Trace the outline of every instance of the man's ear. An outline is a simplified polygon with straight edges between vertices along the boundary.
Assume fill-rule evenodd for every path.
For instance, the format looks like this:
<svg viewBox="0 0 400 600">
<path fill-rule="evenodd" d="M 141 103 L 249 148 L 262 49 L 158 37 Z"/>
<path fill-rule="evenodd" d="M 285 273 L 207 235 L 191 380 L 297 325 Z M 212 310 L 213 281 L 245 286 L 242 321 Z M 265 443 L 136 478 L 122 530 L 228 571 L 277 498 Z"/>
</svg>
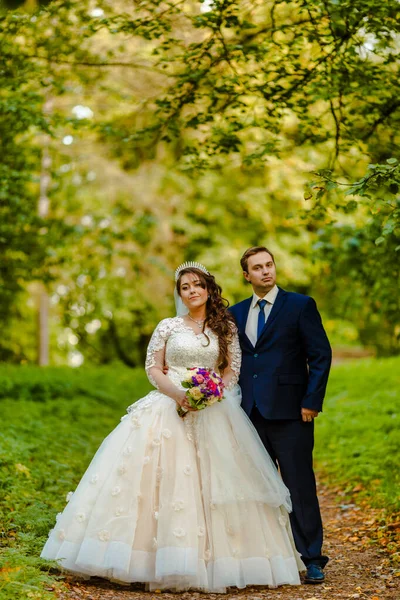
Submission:
<svg viewBox="0 0 400 600">
<path fill-rule="evenodd" d="M 247 271 L 243 271 L 243 275 L 247 282 L 250 282 L 250 278 L 248 273 Z"/>
</svg>

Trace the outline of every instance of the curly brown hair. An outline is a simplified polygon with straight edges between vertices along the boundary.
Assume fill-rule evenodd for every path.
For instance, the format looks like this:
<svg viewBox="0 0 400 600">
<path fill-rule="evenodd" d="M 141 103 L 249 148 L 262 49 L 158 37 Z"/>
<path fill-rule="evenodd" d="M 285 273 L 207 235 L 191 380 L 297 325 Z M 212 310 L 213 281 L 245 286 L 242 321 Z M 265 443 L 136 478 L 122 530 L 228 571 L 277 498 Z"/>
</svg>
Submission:
<svg viewBox="0 0 400 600">
<path fill-rule="evenodd" d="M 199 269 L 190 267 L 180 271 L 176 284 L 176 288 L 179 295 L 180 293 L 181 280 L 184 275 L 190 273 L 197 276 L 203 289 L 206 289 L 209 295 L 206 305 L 206 317 L 203 326 L 203 332 L 209 344 L 210 340 L 205 331 L 206 324 L 217 336 L 219 344 L 218 369 L 222 375 L 229 363 L 229 345 L 232 341 L 234 329 L 234 319 L 227 309 L 229 305 L 229 301 L 222 297 L 222 288 L 217 284 L 213 275 L 205 273 Z"/>
</svg>

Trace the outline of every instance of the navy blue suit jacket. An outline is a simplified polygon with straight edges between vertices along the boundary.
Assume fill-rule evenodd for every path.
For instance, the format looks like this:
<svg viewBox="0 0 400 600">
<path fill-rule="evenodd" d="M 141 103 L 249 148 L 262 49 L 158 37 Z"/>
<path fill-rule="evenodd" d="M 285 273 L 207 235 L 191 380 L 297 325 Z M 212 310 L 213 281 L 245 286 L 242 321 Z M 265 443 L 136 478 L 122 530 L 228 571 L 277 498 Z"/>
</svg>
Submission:
<svg viewBox="0 0 400 600">
<path fill-rule="evenodd" d="M 242 406 L 249 416 L 255 403 L 262 416 L 268 419 L 300 419 L 302 407 L 321 411 L 331 363 L 331 349 L 315 301 L 310 297 L 280 289 L 263 330 L 254 347 L 245 333 L 247 319 L 252 297 L 229 308 L 237 324 L 242 352 L 242 363 L 239 383 L 242 390 Z"/>
</svg>

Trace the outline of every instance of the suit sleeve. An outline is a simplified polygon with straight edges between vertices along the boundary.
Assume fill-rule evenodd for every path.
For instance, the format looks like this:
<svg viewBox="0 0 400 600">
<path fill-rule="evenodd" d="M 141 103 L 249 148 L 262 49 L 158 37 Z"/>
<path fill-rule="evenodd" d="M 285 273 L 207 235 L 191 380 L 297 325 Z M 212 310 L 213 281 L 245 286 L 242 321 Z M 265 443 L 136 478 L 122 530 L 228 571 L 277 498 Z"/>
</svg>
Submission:
<svg viewBox="0 0 400 600">
<path fill-rule="evenodd" d="M 307 390 L 301 404 L 301 408 L 307 408 L 312 410 L 321 411 L 326 389 L 331 364 L 332 354 L 330 344 L 322 324 L 322 321 L 315 302 L 312 298 L 309 298 L 301 313 L 299 321 L 300 332 L 305 350 L 307 358 L 309 373 Z"/>
</svg>

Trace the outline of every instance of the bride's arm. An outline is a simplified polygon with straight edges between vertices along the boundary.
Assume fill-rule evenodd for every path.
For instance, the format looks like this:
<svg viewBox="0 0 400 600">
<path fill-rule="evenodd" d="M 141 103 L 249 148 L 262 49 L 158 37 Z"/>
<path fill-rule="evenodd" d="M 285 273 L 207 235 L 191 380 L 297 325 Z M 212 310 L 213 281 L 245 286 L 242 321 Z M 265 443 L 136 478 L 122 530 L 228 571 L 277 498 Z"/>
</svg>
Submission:
<svg viewBox="0 0 400 600">
<path fill-rule="evenodd" d="M 167 395 L 176 401 L 180 406 L 185 401 L 185 390 L 180 389 L 170 380 L 168 376 L 163 373 L 163 369 L 165 352 L 165 348 L 154 353 L 154 366 L 153 366 L 146 370 L 150 382 L 161 392 Z"/>
<path fill-rule="evenodd" d="M 145 367 L 146 373 L 151 384 L 164 394 L 170 397 L 180 405 L 185 407 L 186 395 L 185 391 L 178 388 L 163 372 L 166 344 L 171 331 L 168 318 L 163 321 L 161 321 L 154 331 L 147 350 Z"/>
<path fill-rule="evenodd" d="M 226 389 L 232 389 L 237 383 L 239 378 L 241 365 L 241 351 L 239 341 L 238 334 L 236 326 L 232 324 L 233 334 L 232 340 L 229 346 L 228 352 L 229 354 L 229 363 L 227 367 L 224 372 L 223 379 Z"/>
</svg>

